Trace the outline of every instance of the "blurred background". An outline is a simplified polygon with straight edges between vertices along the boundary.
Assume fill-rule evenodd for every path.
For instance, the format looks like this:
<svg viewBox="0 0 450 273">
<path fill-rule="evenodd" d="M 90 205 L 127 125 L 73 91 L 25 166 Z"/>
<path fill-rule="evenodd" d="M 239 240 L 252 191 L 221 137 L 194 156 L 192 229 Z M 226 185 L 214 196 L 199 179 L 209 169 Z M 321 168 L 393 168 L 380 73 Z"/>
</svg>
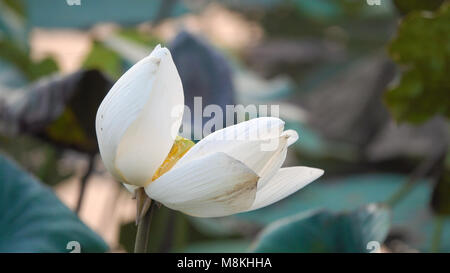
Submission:
<svg viewBox="0 0 450 273">
<path fill-rule="evenodd" d="M 301 138 L 289 151 L 285 166 L 301 165 L 318 167 L 326 171 L 322 178 L 286 199 L 260 210 L 221 218 L 193 218 L 162 207 L 156 211 L 151 227 L 150 252 L 450 252 L 450 158 L 448 154 L 450 105 L 450 3 L 446 0 L 250 0 L 246 1 L 168 0 L 147 1 L 143 0 L 0 0 L 0 252 L 68 252 L 75 249 L 69 241 L 77 241 L 85 252 L 132 252 L 134 246 L 136 205 L 130 193 L 107 173 L 98 154 L 94 125 L 96 109 L 111 86 L 130 66 L 148 54 L 157 43 L 169 47 L 183 83 L 187 105 L 193 105 L 193 96 L 203 96 L 203 105 L 251 104 L 280 105 L 280 118 L 286 121 L 286 129 L 296 129 Z"/>
</svg>

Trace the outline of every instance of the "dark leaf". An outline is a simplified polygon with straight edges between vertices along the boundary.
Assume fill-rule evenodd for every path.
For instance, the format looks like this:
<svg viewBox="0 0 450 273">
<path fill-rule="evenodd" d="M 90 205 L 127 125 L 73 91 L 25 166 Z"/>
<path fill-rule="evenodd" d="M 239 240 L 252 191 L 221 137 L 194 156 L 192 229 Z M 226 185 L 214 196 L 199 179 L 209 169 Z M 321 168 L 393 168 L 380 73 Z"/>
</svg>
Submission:
<svg viewBox="0 0 450 273">
<path fill-rule="evenodd" d="M 436 117 L 419 126 L 408 124 L 397 124 L 393 121 L 386 123 L 378 132 L 371 143 L 367 146 L 366 155 L 367 159 L 373 162 L 377 162 L 393 160 L 401 158 L 411 159 L 424 158 L 428 156 L 439 149 L 445 149 L 450 139 L 450 133 L 447 121 L 441 117 Z"/>
<path fill-rule="evenodd" d="M 171 43 L 169 47 L 182 81 L 186 100 L 185 104 L 194 110 L 194 97 L 202 96 L 203 101 L 203 105 L 217 104 L 224 110 L 226 105 L 230 105 L 234 103 L 234 89 L 231 77 L 231 69 L 225 57 L 205 41 L 187 32 L 180 32 Z"/>
<path fill-rule="evenodd" d="M 431 203 L 431 206 L 434 212 L 440 215 L 444 215 L 449 216 L 450 214 L 450 169 L 446 168 L 448 169 L 444 169 L 438 180 L 433 191 Z"/>
<path fill-rule="evenodd" d="M 389 115 L 380 100 L 386 87 L 391 80 L 394 73 L 394 64 L 382 54 L 376 54 L 360 60 L 320 85 L 312 92 L 307 96 L 303 103 L 308 111 L 310 111 L 310 125 L 322 134 L 329 139 L 343 141 L 363 147 L 372 140 L 375 134 L 379 129 L 388 120 Z"/>
<path fill-rule="evenodd" d="M 314 68 L 321 64 L 331 65 L 339 60 L 342 60 L 346 53 L 343 47 L 336 43 L 328 41 L 323 41 L 319 39 L 273 39 L 262 42 L 257 45 L 252 47 L 245 51 L 245 60 L 249 65 L 266 78 L 271 78 L 277 75 L 286 73 L 296 78 L 301 78 Z"/>
<path fill-rule="evenodd" d="M 180 32 L 171 43 L 169 47 L 182 81 L 185 97 L 185 105 L 194 110 L 194 105 L 195 97 L 201 97 L 202 101 L 202 109 L 208 105 L 213 104 L 220 106 L 225 113 L 226 105 L 234 105 L 234 88 L 232 80 L 231 69 L 225 57 L 205 41 L 187 32 Z M 203 125 L 209 118 L 203 118 Z M 184 124 L 190 120 L 183 120 Z M 191 117 L 185 114 L 186 119 Z M 191 125 L 194 122 L 192 116 Z"/>
<path fill-rule="evenodd" d="M 111 81 L 100 72 L 96 70 L 78 71 L 68 76 L 56 76 L 44 79 L 23 90 L 14 90 L 4 91 L 0 95 L 0 121 L 2 132 L 12 135 L 19 133 L 30 134 L 49 141 L 64 148 L 72 148 L 82 152 L 94 153 L 98 150 L 95 131 L 95 122 L 96 112 L 102 100 L 112 85 Z"/>
</svg>

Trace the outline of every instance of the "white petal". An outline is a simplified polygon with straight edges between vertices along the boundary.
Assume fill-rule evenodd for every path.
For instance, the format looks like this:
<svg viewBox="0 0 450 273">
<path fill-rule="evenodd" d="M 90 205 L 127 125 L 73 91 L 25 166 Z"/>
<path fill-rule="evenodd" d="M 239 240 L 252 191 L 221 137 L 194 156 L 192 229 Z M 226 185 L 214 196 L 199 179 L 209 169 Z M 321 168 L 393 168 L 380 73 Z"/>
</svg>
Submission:
<svg viewBox="0 0 450 273">
<path fill-rule="evenodd" d="M 136 189 L 140 188 L 139 187 L 132 185 L 124 183 L 121 184 L 131 193 L 134 194 Z"/>
<path fill-rule="evenodd" d="M 305 167 L 291 167 L 287 168 L 281 168 L 270 180 L 264 187 L 258 189 L 255 201 L 250 210 L 253 210 L 267 206 L 280 200 L 292 194 L 315 180 L 323 175 L 324 171 L 320 169 Z"/>
<path fill-rule="evenodd" d="M 203 140 L 255 140 L 271 138 L 279 136 L 282 132 L 285 124 L 281 119 L 274 117 L 259 117 L 261 118 L 256 118 L 230 126 L 214 132 L 204 138 Z"/>
<path fill-rule="evenodd" d="M 204 138 L 185 154 L 175 166 L 175 168 L 181 166 L 187 162 L 197 159 L 209 154 L 217 152 L 223 152 L 242 162 L 260 176 L 263 177 L 266 171 L 271 170 L 274 161 L 279 168 L 286 157 L 286 153 L 285 148 L 291 143 L 298 138 L 297 132 L 290 130 L 283 132 L 284 122 L 277 118 L 265 117 L 255 119 L 237 124 L 215 132 Z"/>
<path fill-rule="evenodd" d="M 281 166 L 286 158 L 287 146 L 299 138 L 295 131 L 291 130 L 283 132 L 284 122 L 277 118 L 269 118 L 265 117 L 252 120 L 235 125 L 214 133 L 204 138 L 186 153 L 175 166 L 174 168 L 181 166 L 187 162 L 197 159 L 209 154 L 217 152 L 223 152 L 232 157 L 240 161 L 255 172 L 259 176 L 262 178 L 258 183 L 258 188 L 262 187 L 276 172 Z M 257 131 L 261 132 L 260 138 L 251 137 Z M 246 135 L 250 137 L 242 137 Z"/>
<path fill-rule="evenodd" d="M 284 131 L 282 135 L 284 135 L 288 137 L 288 141 L 287 145 L 289 146 L 296 142 L 297 141 L 299 137 L 297 132 L 294 130 L 287 130 L 285 131 Z"/>
<path fill-rule="evenodd" d="M 274 138 L 266 140 L 254 140 L 250 141 L 244 140 L 223 140 L 201 141 L 188 151 L 180 160 L 175 167 L 181 166 L 187 162 L 218 152 L 223 152 L 235 159 L 240 161 L 259 175 L 262 175 L 264 168 L 267 164 L 275 155 L 279 155 L 281 150 L 287 146 L 287 137 L 283 136 L 279 136 Z M 271 149 L 267 150 L 263 149 L 267 145 L 271 146 Z"/>
<path fill-rule="evenodd" d="M 270 160 L 267 163 L 264 169 L 261 173 L 260 178 L 258 182 L 258 190 L 264 187 L 280 169 L 284 162 L 286 158 L 287 152 L 287 146 L 284 146 L 283 148 L 274 153 Z"/>
<path fill-rule="evenodd" d="M 166 206 L 172 209 L 178 210 L 190 215 L 200 217 L 219 217 L 234 214 L 250 208 L 255 199 L 257 186 L 258 177 L 255 173 L 240 162 L 223 153 L 216 153 L 191 161 L 175 169 L 171 170 L 147 186 L 145 190 L 149 197 L 162 203 Z"/>
<path fill-rule="evenodd" d="M 169 51 L 158 46 L 152 53 L 129 69 L 115 84 L 105 98 L 99 108 L 96 119 L 96 130 L 101 155 L 107 169 L 118 179 L 129 184 L 144 186 L 164 160 L 170 150 L 181 122 L 184 99 L 181 81 Z"/>
<path fill-rule="evenodd" d="M 298 135 L 296 131 L 292 130 L 287 130 L 282 133 L 282 137 L 284 137 L 287 139 L 287 143 L 281 146 L 273 155 L 267 162 L 262 172 L 257 174 L 261 175 L 260 176 L 260 180 L 258 182 L 258 190 L 265 186 L 279 170 L 283 164 L 286 158 L 287 152 L 287 147 L 294 143 L 298 139 Z"/>
<path fill-rule="evenodd" d="M 178 161 L 176 166 L 180 166 L 185 163 L 209 154 L 217 152 L 226 152 L 231 148 L 244 145 L 248 143 L 260 143 L 262 148 L 266 148 L 273 142 L 270 142 L 272 138 L 277 138 L 282 134 L 284 126 L 284 122 L 278 118 L 270 117 L 262 117 L 253 119 L 215 131 L 201 140 L 193 147 Z"/>
</svg>

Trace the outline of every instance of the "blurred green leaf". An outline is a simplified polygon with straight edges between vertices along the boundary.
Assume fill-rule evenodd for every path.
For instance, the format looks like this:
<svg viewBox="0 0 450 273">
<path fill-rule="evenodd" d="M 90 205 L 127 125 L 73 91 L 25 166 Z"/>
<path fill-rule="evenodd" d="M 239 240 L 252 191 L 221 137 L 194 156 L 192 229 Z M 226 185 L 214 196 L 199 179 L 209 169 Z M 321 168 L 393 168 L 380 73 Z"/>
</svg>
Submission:
<svg viewBox="0 0 450 273">
<path fill-rule="evenodd" d="M 26 20 L 25 11 L 25 7 L 22 1 L 18 0 L 0 0 L 0 58 L 2 61 L 6 61 L 18 69 L 30 80 L 34 80 L 38 78 L 52 73 L 58 70 L 58 67 L 55 61 L 51 58 L 46 58 L 38 62 L 34 61 L 30 58 L 28 41 L 29 27 Z"/>
<path fill-rule="evenodd" d="M 22 0 L 1 0 L 0 2 L 4 2 L 2 3 L 7 6 L 16 13 L 22 16 L 26 15 L 25 14 L 25 8 L 24 4 Z"/>
<path fill-rule="evenodd" d="M 69 242 L 76 241 L 81 245 L 81 252 L 106 252 L 109 248 L 102 239 L 77 218 L 73 212 L 59 201 L 50 189 L 44 186 L 23 171 L 10 161 L 1 156 L 0 157 L 0 252 L 71 252 L 66 248 Z"/>
<path fill-rule="evenodd" d="M 51 58 L 46 58 L 40 61 L 36 62 L 31 60 L 27 51 L 21 48 L 16 44 L 9 40 L 0 40 L 0 58 L 6 61 L 20 70 L 30 81 L 35 80 L 43 76 L 48 75 L 54 72 L 58 71 L 58 67 L 55 61 Z"/>
<path fill-rule="evenodd" d="M 154 214 L 152 219 L 151 230 L 149 238 L 149 244 L 148 248 L 149 252 L 171 252 L 175 248 L 184 246 L 187 238 L 187 233 L 186 220 L 184 215 L 178 212 L 169 209 L 163 206 L 159 208 L 155 209 Z"/>
<path fill-rule="evenodd" d="M 136 28 L 123 28 L 118 32 L 118 36 L 129 40 L 147 47 L 151 47 L 152 48 L 159 44 L 163 43 L 163 41 L 153 36 L 149 33 L 145 33 Z"/>
<path fill-rule="evenodd" d="M 435 10 L 440 7 L 440 5 L 446 0 L 425 0 L 427 1 L 421 0 L 395 0 L 393 1 L 395 6 L 402 14 L 406 14 L 413 11 L 422 10 L 426 10 L 431 11 Z"/>
<path fill-rule="evenodd" d="M 28 50 L 28 27 L 26 24 L 25 15 L 25 10 L 23 4 L 20 0 L 0 0 L 0 39 L 10 40 L 23 50 Z"/>
<path fill-rule="evenodd" d="M 435 115 L 440 114 L 450 119 L 450 80 L 448 76 L 450 72 L 450 22 L 450 3 L 446 3 L 439 10 L 434 13 L 412 12 L 405 17 L 399 27 L 398 34 L 389 47 L 389 51 L 394 61 L 403 66 L 405 70 L 399 82 L 390 89 L 385 95 L 385 99 L 394 117 L 399 121 L 406 121 L 414 123 L 421 123 Z"/>
<path fill-rule="evenodd" d="M 250 241 L 242 239 L 235 240 L 213 240 L 205 242 L 199 242 L 192 244 L 185 248 L 180 250 L 184 253 L 247 253 L 250 245 Z"/>
<path fill-rule="evenodd" d="M 122 74 L 121 60 L 120 55 L 108 48 L 98 41 L 94 41 L 93 45 L 91 50 L 84 60 L 82 67 L 86 69 L 97 69 L 107 74 L 114 79 L 118 79 Z"/>
<path fill-rule="evenodd" d="M 236 235 L 238 229 L 242 229 L 244 226 L 240 225 L 238 220 L 228 217 L 217 218 L 213 219 L 209 218 L 189 217 L 188 219 L 197 230 L 204 234 L 216 237 L 216 238 Z"/>
<path fill-rule="evenodd" d="M 130 222 L 126 223 L 120 225 L 119 238 L 119 243 L 122 248 L 124 248 L 125 251 L 129 253 L 133 253 L 134 249 L 135 240 L 136 236 L 137 228 L 135 221 Z"/>
<path fill-rule="evenodd" d="M 83 62 L 83 68 L 88 69 L 97 69 L 109 75 L 114 79 L 118 79 L 124 72 L 127 68 L 128 62 L 132 61 L 130 65 L 134 64 L 136 60 L 128 60 L 126 56 L 121 51 L 122 47 L 116 48 L 110 44 L 106 44 L 100 41 L 94 41 L 94 43 L 91 50 Z M 142 47 L 146 54 L 147 52 L 146 48 L 152 48 L 162 42 L 148 33 L 144 33 L 135 28 L 124 28 L 118 31 L 116 37 L 122 41 L 124 40 L 130 44 L 135 44 L 138 46 Z M 138 57 L 144 57 L 145 55 Z"/>
<path fill-rule="evenodd" d="M 390 214 L 389 209 L 372 204 L 354 211 L 338 213 L 337 214 L 326 211 L 318 211 L 303 213 L 280 220 L 268 226 L 263 232 L 257 242 L 253 250 L 255 252 L 324 252 L 343 253 L 368 252 L 367 246 L 369 242 L 376 241 L 381 244 L 386 237 L 390 226 Z"/>
</svg>

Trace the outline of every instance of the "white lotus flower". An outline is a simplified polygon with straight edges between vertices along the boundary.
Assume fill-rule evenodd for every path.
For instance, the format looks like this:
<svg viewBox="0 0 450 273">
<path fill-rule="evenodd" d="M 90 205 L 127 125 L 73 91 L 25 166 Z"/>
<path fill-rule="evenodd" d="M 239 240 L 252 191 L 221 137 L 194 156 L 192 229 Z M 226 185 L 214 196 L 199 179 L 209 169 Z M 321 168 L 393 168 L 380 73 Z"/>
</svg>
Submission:
<svg viewBox="0 0 450 273">
<path fill-rule="evenodd" d="M 218 217 L 261 208 L 278 201 L 302 188 L 322 175 L 323 171 L 315 168 L 303 167 L 281 168 L 286 156 L 287 148 L 299 138 L 294 130 L 283 131 L 285 122 L 277 118 L 267 117 L 253 119 L 212 133 L 193 146 L 192 142 L 175 136 L 181 124 L 182 112 L 176 110 L 182 109 L 184 99 L 181 81 L 168 49 L 157 46 L 150 55 L 137 63 L 119 79 L 109 92 L 99 107 L 96 119 L 97 136 L 102 159 L 108 171 L 130 190 L 143 186 L 148 196 L 170 208 L 198 217 Z"/>
</svg>

